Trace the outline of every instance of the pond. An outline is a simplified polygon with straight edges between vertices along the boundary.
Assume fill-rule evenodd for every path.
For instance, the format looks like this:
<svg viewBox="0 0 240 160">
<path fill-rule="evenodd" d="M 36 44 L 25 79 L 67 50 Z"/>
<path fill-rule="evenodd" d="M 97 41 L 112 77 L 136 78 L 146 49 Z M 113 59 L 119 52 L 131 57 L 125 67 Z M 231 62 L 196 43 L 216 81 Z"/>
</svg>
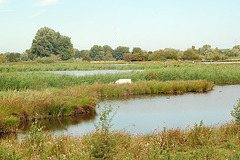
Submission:
<svg viewBox="0 0 240 160">
<path fill-rule="evenodd" d="M 169 129 L 174 128 L 180 128 L 184 129 L 187 127 L 193 127 L 195 123 L 199 124 L 202 119 L 204 124 L 209 126 L 227 122 L 233 119 L 230 114 L 230 112 L 237 103 L 237 101 L 240 97 L 240 85 L 226 85 L 224 86 L 215 86 L 213 91 L 206 93 L 191 93 L 180 95 L 166 95 L 144 96 L 135 96 L 127 98 L 115 99 L 108 100 L 100 103 L 100 107 L 106 105 L 110 105 L 115 108 L 119 108 L 113 120 L 113 129 L 120 130 L 124 129 L 131 132 L 133 134 L 146 134 L 153 133 L 155 130 L 160 131 L 165 127 Z M 53 131 L 56 135 L 66 134 L 70 134 L 74 136 L 80 136 L 86 133 L 88 133 L 94 130 L 93 121 L 98 123 L 99 116 L 93 116 L 91 117 L 71 117 L 54 120 L 50 123 L 49 120 L 45 123 L 47 129 Z M 27 127 L 22 126 L 26 131 L 29 126 Z"/>
<path fill-rule="evenodd" d="M 240 61 L 230 61 L 228 62 L 199 62 L 197 63 L 208 64 L 229 64 L 240 63 Z"/>
<path fill-rule="evenodd" d="M 90 70 L 88 71 L 47 71 L 45 72 L 50 73 L 64 75 L 68 75 L 83 76 L 87 75 L 102 74 L 108 74 L 106 73 L 110 74 L 121 73 L 125 73 L 135 71 L 144 71 L 142 70 Z"/>
</svg>

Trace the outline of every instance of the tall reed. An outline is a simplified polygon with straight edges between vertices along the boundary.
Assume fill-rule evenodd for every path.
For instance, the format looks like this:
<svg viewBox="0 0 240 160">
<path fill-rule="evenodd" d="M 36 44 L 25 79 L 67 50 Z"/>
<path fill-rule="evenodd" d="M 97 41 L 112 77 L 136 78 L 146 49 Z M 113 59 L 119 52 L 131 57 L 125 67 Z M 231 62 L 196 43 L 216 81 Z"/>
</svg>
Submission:
<svg viewBox="0 0 240 160">
<path fill-rule="evenodd" d="M 196 92 L 206 92 L 212 89 L 214 83 L 206 81 L 175 81 L 171 82 L 151 81 L 140 81 L 140 82 L 129 84 L 106 84 L 96 83 L 92 85 L 85 85 L 69 87 L 66 87 L 62 89 L 51 88 L 40 91 L 29 90 L 11 91 L 11 90 L 6 94 L 0 97 L 0 121 L 0 132 L 6 131 L 4 122 L 12 116 L 20 118 L 15 120 L 15 124 L 20 120 L 24 121 L 28 121 L 36 118 L 35 115 L 38 114 L 40 118 L 60 116 L 66 116 L 78 114 L 85 114 L 94 113 L 96 104 L 103 98 L 133 95 L 148 94 L 171 94 L 175 93 Z M 12 125 L 14 129 L 17 125 Z M 3 129 L 1 131 L 1 125 Z"/>
<path fill-rule="evenodd" d="M 167 129 L 165 128 L 161 131 L 155 131 L 151 134 L 147 135 L 132 135 L 125 131 L 121 131 L 111 130 L 106 133 L 103 131 L 97 130 L 82 137 L 61 136 L 55 137 L 47 133 L 43 136 L 42 131 L 38 130 L 28 138 L 24 138 L 21 142 L 16 139 L 2 139 L 0 142 L 0 159 L 117 159 L 135 159 L 139 160 L 144 159 L 171 159 L 175 160 L 184 159 L 213 159 L 211 160 L 220 159 L 240 159 L 240 147 L 239 142 L 240 130 L 240 126 L 235 124 L 234 121 L 217 126 L 206 126 L 202 123 L 198 124 L 191 128 L 181 129 Z"/>
</svg>

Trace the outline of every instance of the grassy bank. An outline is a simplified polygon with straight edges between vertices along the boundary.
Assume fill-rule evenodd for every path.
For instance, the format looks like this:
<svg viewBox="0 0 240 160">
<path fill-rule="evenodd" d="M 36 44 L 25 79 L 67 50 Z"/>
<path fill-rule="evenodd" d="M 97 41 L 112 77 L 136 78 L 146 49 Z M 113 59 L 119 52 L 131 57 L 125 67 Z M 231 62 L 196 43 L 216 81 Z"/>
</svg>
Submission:
<svg viewBox="0 0 240 160">
<path fill-rule="evenodd" d="M 96 83 L 96 82 L 105 84 L 112 83 L 119 79 L 130 78 L 134 82 L 148 80 L 146 81 L 153 80 L 165 81 L 180 80 L 206 80 L 214 82 L 216 84 L 240 84 L 240 64 L 222 65 L 191 65 L 170 65 L 165 68 L 158 65 L 159 69 L 149 69 L 145 71 L 141 72 L 134 72 L 124 73 L 96 75 L 79 76 L 63 75 L 58 75 L 47 73 L 19 73 L 15 72 L 9 73 L 0 73 L 0 90 L 4 91 L 10 89 L 12 90 L 17 89 L 35 89 L 39 90 L 51 87 L 62 88 L 66 86 L 85 85 L 90 85 Z M 139 65 L 133 65 L 140 70 Z M 141 69 L 149 68 L 145 66 Z"/>
<path fill-rule="evenodd" d="M 0 132 L 10 132 L 15 130 L 20 121 L 27 121 L 35 119 L 37 114 L 40 119 L 48 117 L 65 116 L 71 116 L 77 114 L 85 114 L 94 113 L 96 104 L 103 98 L 114 96 L 126 96 L 130 95 L 151 94 L 169 94 L 191 92 L 206 92 L 212 89 L 213 83 L 204 80 L 202 81 L 169 81 L 165 82 L 157 81 L 141 81 L 136 83 L 128 84 L 123 84 L 119 85 L 115 84 L 102 84 L 96 83 L 92 85 L 85 85 L 69 87 L 66 87 L 62 89 L 51 88 L 40 91 L 32 90 L 9 91 L 4 93 L 0 98 Z"/>
<path fill-rule="evenodd" d="M 134 65 L 136 64 L 122 65 L 117 65 L 116 62 L 106 63 L 105 64 L 99 63 L 79 62 L 68 62 L 70 63 L 65 62 L 61 62 L 48 64 L 44 64 L 33 62 L 26 62 L 22 63 L 13 63 L 1 64 L 0 67 L 0 72 L 20 72 L 39 71 L 56 71 L 75 70 L 90 70 L 117 69 L 121 69 L 125 70 L 130 69 L 158 69 L 164 67 L 164 63 L 162 62 L 157 64 L 149 65 L 144 64 L 140 64 Z"/>
<path fill-rule="evenodd" d="M 37 125 L 32 127 L 29 137 L 24 138 L 21 142 L 16 139 L 5 139 L 0 140 L 0 159 L 82 159 L 86 160 L 91 159 L 132 159 L 130 160 L 155 159 L 163 160 L 167 159 L 180 160 L 205 159 L 224 159 L 222 160 L 231 159 L 240 159 L 240 143 L 239 139 L 240 133 L 240 126 L 232 122 L 217 126 L 205 126 L 201 123 L 196 125 L 192 128 L 180 129 L 163 129 L 163 131 L 155 132 L 149 135 L 136 135 L 134 136 L 127 132 L 121 131 L 113 131 L 109 130 L 108 123 L 104 123 L 106 119 L 103 116 L 102 123 L 98 124 L 100 128 L 97 127 L 95 131 L 89 134 L 79 138 L 68 136 L 53 137 L 51 134 L 44 134 L 41 129 Z"/>
</svg>

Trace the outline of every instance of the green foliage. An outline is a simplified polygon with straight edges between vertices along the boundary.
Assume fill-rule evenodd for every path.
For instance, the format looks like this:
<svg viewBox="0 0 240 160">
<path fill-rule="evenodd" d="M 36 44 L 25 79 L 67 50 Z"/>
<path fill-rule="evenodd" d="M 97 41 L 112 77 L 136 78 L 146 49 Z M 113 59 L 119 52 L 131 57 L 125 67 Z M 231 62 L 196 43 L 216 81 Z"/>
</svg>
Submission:
<svg viewBox="0 0 240 160">
<path fill-rule="evenodd" d="M 21 54 L 20 53 L 16 53 L 12 52 L 10 53 L 8 52 L 4 54 L 4 55 L 8 62 L 16 62 L 20 61 L 20 58 Z"/>
<path fill-rule="evenodd" d="M 74 49 L 74 58 L 78 58 L 89 57 L 90 55 L 90 51 L 88 50 L 82 50 L 80 51 L 76 49 Z"/>
<path fill-rule="evenodd" d="M 18 128 L 19 122 L 19 118 L 11 115 L 7 117 L 3 120 L 2 128 L 0 123 L 0 133 L 3 132 L 12 132 L 16 131 L 17 126 Z"/>
<path fill-rule="evenodd" d="M 0 55 L 0 65 L 2 63 L 6 63 L 7 61 L 4 55 Z"/>
<path fill-rule="evenodd" d="M 58 56 L 52 55 L 49 57 L 39 57 L 35 59 L 36 62 L 44 64 L 48 64 L 56 62 L 60 60 L 60 58 Z"/>
<path fill-rule="evenodd" d="M 26 52 L 22 53 L 20 56 L 20 60 L 23 61 L 27 61 L 31 59 L 28 57 L 28 53 Z"/>
<path fill-rule="evenodd" d="M 111 123 L 114 116 L 114 113 L 113 115 L 109 115 L 112 113 L 113 109 L 111 106 L 106 106 L 100 109 L 99 117 L 100 116 L 99 120 L 101 120 L 97 123 L 93 125 L 95 125 L 95 129 L 96 131 L 92 134 L 93 135 L 88 137 L 87 142 L 88 143 L 86 147 L 89 152 L 90 150 L 90 160 L 91 158 L 104 159 L 112 159 L 117 152 L 115 149 L 116 146 L 119 141 L 115 139 L 114 133 L 115 132 L 110 130 L 112 126 L 112 124 Z"/>
<path fill-rule="evenodd" d="M 59 55 L 62 60 L 66 60 L 70 59 L 73 55 L 73 46 L 69 37 L 63 36 L 58 32 L 55 32 L 54 30 L 47 27 L 43 27 L 45 28 L 40 28 L 37 32 L 37 33 L 34 39 L 33 38 L 32 46 L 30 50 L 32 55 L 30 55 L 30 57 L 32 60 L 34 56 L 37 57 L 49 57 L 53 54 L 55 55 Z"/>
<path fill-rule="evenodd" d="M 104 50 L 102 46 L 95 45 L 91 48 L 90 53 L 90 58 L 96 61 L 99 61 L 104 59 L 105 54 Z"/>
<path fill-rule="evenodd" d="M 36 118 L 35 120 L 32 124 L 29 132 L 29 136 L 28 136 L 25 138 L 34 144 L 37 144 L 38 146 L 41 145 L 42 142 L 43 144 L 45 137 L 43 133 L 43 130 L 44 126 L 41 127 L 38 123 L 38 121 Z"/>
<path fill-rule="evenodd" d="M 59 56 L 61 59 L 62 60 L 67 60 L 73 57 L 73 44 L 71 43 L 71 39 L 69 37 L 65 36 L 61 36 L 60 39 L 59 37 L 55 43 L 55 50 L 54 54 Z"/>
<path fill-rule="evenodd" d="M 30 141 L 29 138 L 19 141 L 15 139 L 1 139 L 0 144 L 0 159 L 132 159 L 153 159 L 151 160 L 160 159 L 185 160 L 196 159 L 231 159 L 236 160 L 240 158 L 240 148 L 239 144 L 240 126 L 232 122 L 215 126 L 205 126 L 201 121 L 200 124 L 196 125 L 192 128 L 180 129 L 167 129 L 164 127 L 162 131 L 155 131 L 154 133 L 147 135 L 132 135 L 123 131 L 111 131 L 106 134 L 104 132 L 96 131 L 90 134 L 79 137 L 73 137 L 68 135 L 62 136 L 55 136 L 44 134 L 44 139 L 37 131 L 39 127 L 36 127 L 34 134 L 38 134 L 41 136 L 34 136 L 33 141 Z"/>
<path fill-rule="evenodd" d="M 134 47 L 132 50 L 132 54 L 138 53 L 142 53 L 143 52 L 141 48 L 139 47 Z"/>
<path fill-rule="evenodd" d="M 191 49 L 187 49 L 189 50 L 184 51 L 182 54 L 181 58 L 184 60 L 193 60 L 198 59 L 198 55 Z"/>
<path fill-rule="evenodd" d="M 85 55 L 82 59 L 82 61 L 86 61 L 90 62 L 91 60 L 92 59 L 86 56 Z"/>
<path fill-rule="evenodd" d="M 232 115 L 235 119 L 235 122 L 240 125 L 240 100 L 239 98 L 238 103 L 236 106 L 235 105 L 232 111 L 231 112 L 231 117 Z"/>
<path fill-rule="evenodd" d="M 138 53 L 134 53 L 136 54 L 125 54 L 124 59 L 126 61 L 147 61 L 149 56 L 148 54 Z"/>
<path fill-rule="evenodd" d="M 129 51 L 129 47 L 126 47 L 121 46 L 117 47 L 114 51 L 113 54 L 112 54 L 115 59 L 118 60 L 123 60 L 125 55 L 126 54 L 131 53 Z"/>
</svg>

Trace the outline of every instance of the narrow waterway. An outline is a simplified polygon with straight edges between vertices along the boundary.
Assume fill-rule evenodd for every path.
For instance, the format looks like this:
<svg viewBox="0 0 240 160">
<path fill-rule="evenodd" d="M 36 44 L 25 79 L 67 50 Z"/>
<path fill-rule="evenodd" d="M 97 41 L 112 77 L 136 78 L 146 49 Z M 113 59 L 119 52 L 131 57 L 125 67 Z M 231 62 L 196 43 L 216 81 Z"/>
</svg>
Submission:
<svg viewBox="0 0 240 160">
<path fill-rule="evenodd" d="M 155 131 L 161 131 L 164 127 L 169 128 L 180 128 L 193 127 L 195 123 L 199 124 L 202 119 L 204 124 L 209 126 L 227 122 L 233 119 L 230 114 L 230 112 L 237 103 L 237 101 L 240 97 L 240 85 L 226 85 L 224 86 L 215 86 L 213 90 L 207 93 L 191 93 L 180 95 L 165 95 L 143 96 L 136 96 L 118 99 L 113 99 L 102 102 L 99 106 L 110 105 L 114 108 L 118 108 L 116 115 L 115 115 L 112 123 L 113 125 L 112 129 L 129 131 L 133 134 L 145 134 L 152 133 Z M 47 130 L 52 130 L 56 135 L 66 134 L 70 134 L 74 136 L 80 136 L 86 133 L 92 132 L 95 128 L 93 122 L 97 123 L 100 116 L 93 116 L 91 117 L 67 117 L 49 121 L 41 121 L 42 125 L 45 125 Z M 29 130 L 30 123 L 27 127 L 23 125 L 21 127 L 25 131 Z"/>
</svg>

